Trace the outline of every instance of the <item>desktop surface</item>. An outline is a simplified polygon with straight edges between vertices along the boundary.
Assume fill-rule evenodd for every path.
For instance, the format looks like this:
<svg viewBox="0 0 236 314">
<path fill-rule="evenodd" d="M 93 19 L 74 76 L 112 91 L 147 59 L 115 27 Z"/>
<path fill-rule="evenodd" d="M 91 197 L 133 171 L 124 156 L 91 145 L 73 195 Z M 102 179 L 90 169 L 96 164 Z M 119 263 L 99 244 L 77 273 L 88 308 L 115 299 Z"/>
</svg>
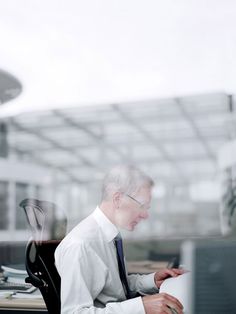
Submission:
<svg viewBox="0 0 236 314">
<path fill-rule="evenodd" d="M 29 314 L 32 313 L 47 313 L 47 310 L 44 302 L 43 299 L 26 299 L 20 298 L 22 299 L 14 298 L 3 298 L 5 299 L 0 299 L 0 312 L 1 314 L 8 313 L 8 314 L 25 313 Z"/>
<path fill-rule="evenodd" d="M 31 293 L 18 292 L 7 290 L 3 291 L 0 291 L 0 312 L 1 314 L 8 313 L 14 314 L 19 313 L 26 313 L 27 311 L 27 314 L 34 313 L 47 313 L 47 311 L 45 303 L 43 299 L 39 290 L 37 288 L 37 290 Z"/>
</svg>

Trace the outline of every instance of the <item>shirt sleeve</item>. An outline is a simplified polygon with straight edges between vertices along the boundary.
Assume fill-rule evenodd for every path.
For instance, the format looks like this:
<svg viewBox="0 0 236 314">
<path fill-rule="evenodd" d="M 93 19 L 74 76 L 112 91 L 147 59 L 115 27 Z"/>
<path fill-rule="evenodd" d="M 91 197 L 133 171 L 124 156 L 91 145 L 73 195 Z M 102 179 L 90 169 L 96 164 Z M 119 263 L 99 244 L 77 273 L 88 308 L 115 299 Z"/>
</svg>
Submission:
<svg viewBox="0 0 236 314">
<path fill-rule="evenodd" d="M 136 274 L 128 275 L 128 279 L 130 290 L 133 292 L 137 292 L 142 295 L 158 293 L 159 291 L 159 290 L 156 286 L 154 281 L 154 277 L 155 273 L 153 273 L 146 275 L 142 275 Z"/>
<path fill-rule="evenodd" d="M 56 265 L 61 278 L 61 314 L 135 314 L 145 314 L 143 303 L 141 297 L 136 298 L 119 302 L 109 302 L 103 308 L 94 306 L 94 301 L 102 290 L 105 284 L 105 278 L 104 274 L 108 271 L 106 266 L 97 254 L 86 247 L 82 244 L 80 245 L 76 244 L 55 255 L 56 259 Z"/>
</svg>

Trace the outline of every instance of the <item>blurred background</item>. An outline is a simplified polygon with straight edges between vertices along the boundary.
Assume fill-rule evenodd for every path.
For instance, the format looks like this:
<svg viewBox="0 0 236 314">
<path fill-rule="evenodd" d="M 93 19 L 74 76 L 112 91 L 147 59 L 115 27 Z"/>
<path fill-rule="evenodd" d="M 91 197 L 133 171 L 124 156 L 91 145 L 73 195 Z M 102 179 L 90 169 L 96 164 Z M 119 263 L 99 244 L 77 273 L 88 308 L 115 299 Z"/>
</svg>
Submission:
<svg viewBox="0 0 236 314">
<path fill-rule="evenodd" d="M 235 102 L 236 52 L 236 8 L 235 1 L 208 0 L 126 1 L 90 0 L 86 1 L 64 0 L 60 1 L 0 0 L 0 175 L 0 238 L 2 242 L 13 241 L 27 241 L 29 233 L 25 216 L 18 202 L 28 197 L 51 201 L 57 204 L 59 210 L 55 212 L 55 221 L 67 220 L 68 231 L 92 211 L 100 201 L 100 190 L 103 176 L 112 166 L 122 163 L 134 164 L 152 177 L 155 182 L 149 220 L 142 222 L 133 233 L 125 233 L 131 259 L 143 258 L 148 259 L 162 258 L 178 252 L 179 244 L 183 239 L 201 237 L 217 237 L 234 232 L 235 221 L 236 135 L 236 106 Z"/>
</svg>

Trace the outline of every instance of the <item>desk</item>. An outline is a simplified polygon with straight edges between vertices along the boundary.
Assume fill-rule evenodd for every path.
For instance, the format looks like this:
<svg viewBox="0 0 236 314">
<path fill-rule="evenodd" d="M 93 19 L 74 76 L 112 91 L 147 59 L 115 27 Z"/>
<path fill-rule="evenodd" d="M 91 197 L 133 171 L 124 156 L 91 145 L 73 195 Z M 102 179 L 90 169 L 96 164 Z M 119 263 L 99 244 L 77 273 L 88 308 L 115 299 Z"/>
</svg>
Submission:
<svg viewBox="0 0 236 314">
<path fill-rule="evenodd" d="M 167 267 L 168 262 L 166 261 L 160 262 L 148 260 L 144 260 L 146 261 L 128 261 L 127 264 L 128 271 L 129 273 L 133 273 L 146 274 L 155 272 Z"/>
<path fill-rule="evenodd" d="M 22 299 L 12 298 L 10 299 L 0 299 L 0 314 L 20 314 L 25 313 L 29 314 L 38 313 L 47 313 L 46 307 L 43 299 Z M 128 264 L 128 269 L 129 273 L 138 273 L 145 274 L 157 271 L 167 266 L 167 262 L 156 262 L 147 260 L 145 261 L 130 261 L 126 264 Z"/>
<path fill-rule="evenodd" d="M 43 299 L 22 299 L 13 298 L 9 299 L 0 299 L 0 314 L 20 314 L 25 313 L 29 314 L 38 313 L 47 313 L 46 307 L 44 302 Z"/>
</svg>

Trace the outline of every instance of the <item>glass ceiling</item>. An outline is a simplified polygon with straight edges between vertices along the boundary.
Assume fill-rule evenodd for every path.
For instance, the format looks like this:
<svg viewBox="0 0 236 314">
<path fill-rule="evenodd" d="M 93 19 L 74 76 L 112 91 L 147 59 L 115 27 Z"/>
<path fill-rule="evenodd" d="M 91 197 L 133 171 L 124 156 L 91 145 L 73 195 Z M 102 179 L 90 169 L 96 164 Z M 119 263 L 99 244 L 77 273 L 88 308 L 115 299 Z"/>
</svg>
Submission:
<svg viewBox="0 0 236 314">
<path fill-rule="evenodd" d="M 86 184 L 95 180 L 100 180 L 107 169 L 118 163 L 133 163 L 152 175 L 155 180 L 177 184 L 189 184 L 205 179 L 213 180 L 218 173 L 217 160 L 217 152 L 224 143 L 235 135 L 235 127 L 232 119 L 235 115 L 234 110 L 234 97 L 221 93 L 165 99 L 112 104 L 104 106 L 84 107 L 26 113 L 6 119 L 8 126 L 8 138 L 10 155 L 22 160 L 31 161 L 55 169 L 61 177 L 62 182 L 72 181 Z"/>
</svg>

